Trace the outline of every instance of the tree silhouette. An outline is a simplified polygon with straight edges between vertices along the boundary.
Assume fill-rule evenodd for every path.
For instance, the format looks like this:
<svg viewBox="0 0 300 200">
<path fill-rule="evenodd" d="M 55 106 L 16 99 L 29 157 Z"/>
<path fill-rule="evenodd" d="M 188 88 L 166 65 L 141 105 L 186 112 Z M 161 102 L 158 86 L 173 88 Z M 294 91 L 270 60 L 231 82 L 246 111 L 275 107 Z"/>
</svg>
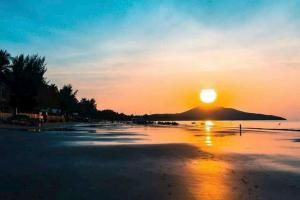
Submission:
<svg viewBox="0 0 300 200">
<path fill-rule="evenodd" d="M 5 76 L 4 74 L 6 70 L 8 70 L 10 63 L 10 58 L 11 58 L 9 53 L 5 50 L 0 50 L 0 83 L 4 83 L 5 81 Z"/>
<path fill-rule="evenodd" d="M 80 102 L 79 103 L 80 114 L 85 117 L 89 117 L 94 116 L 97 110 L 96 105 L 97 107 L 96 102 L 93 98 L 89 100 L 90 99 L 82 98 Z"/>
<path fill-rule="evenodd" d="M 59 92 L 59 101 L 60 107 L 65 114 L 68 115 L 72 113 L 73 112 L 77 112 L 78 110 L 78 106 L 77 108 L 78 101 L 76 97 L 78 91 L 76 89 L 74 92 L 72 85 L 69 84 L 62 87 Z"/>
<path fill-rule="evenodd" d="M 10 111 L 15 110 L 15 108 L 22 112 L 37 112 L 43 109 L 50 111 L 53 109 L 60 109 L 68 120 L 75 112 L 80 114 L 76 116 L 76 120 L 96 119 L 103 120 L 127 120 L 132 118 L 132 116 L 128 116 L 122 113 L 120 114 L 111 110 L 105 110 L 101 111 L 97 110 L 97 107 L 95 99 L 82 98 L 79 102 L 76 97 L 78 91 L 73 89 L 72 85 L 65 85 L 59 90 L 55 84 L 49 84 L 44 77 L 46 70 L 45 58 L 37 55 L 25 56 L 22 54 L 13 58 L 6 50 L 0 50 L 0 86 L 5 88 L 5 97 L 0 99 L 0 104 L 1 108 Z"/>
<path fill-rule="evenodd" d="M 7 81 L 7 85 L 9 89 L 10 93 L 10 104 L 13 108 L 17 108 L 21 111 L 27 112 L 33 111 L 37 108 L 38 102 L 38 97 L 37 99 L 38 92 L 42 86 L 45 82 L 44 75 L 46 71 L 45 62 L 45 58 L 37 55 L 28 56 L 20 55 L 12 59 L 12 63 L 9 70 L 5 70 L 5 74 Z"/>
<path fill-rule="evenodd" d="M 38 104 L 39 109 L 58 109 L 60 108 L 59 97 L 59 92 L 58 87 L 54 84 L 49 85 L 47 84 L 43 84 L 38 93 L 38 100 L 39 106 Z"/>
</svg>

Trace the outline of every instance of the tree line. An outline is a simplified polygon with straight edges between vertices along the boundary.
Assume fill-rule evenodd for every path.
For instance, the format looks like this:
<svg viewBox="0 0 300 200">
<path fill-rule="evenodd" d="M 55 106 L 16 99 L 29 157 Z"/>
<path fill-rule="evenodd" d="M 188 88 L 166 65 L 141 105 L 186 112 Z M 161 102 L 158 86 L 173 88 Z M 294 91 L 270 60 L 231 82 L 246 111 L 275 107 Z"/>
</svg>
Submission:
<svg viewBox="0 0 300 200">
<path fill-rule="evenodd" d="M 83 99 L 78 100 L 77 95 L 78 91 L 73 88 L 71 84 L 67 84 L 60 88 L 56 85 L 47 81 L 45 74 L 47 70 L 46 65 L 45 58 L 38 55 L 27 55 L 21 54 L 13 57 L 12 55 L 5 50 L 0 50 L 0 86 L 2 91 L 0 95 L 0 102 L 1 104 L 0 111 L 13 112 L 40 112 L 41 110 L 63 115 L 67 118 L 87 118 L 113 120 L 126 120 L 130 117 L 124 114 L 120 114 L 110 110 L 97 110 L 97 105 L 95 99 L 81 98 Z"/>
</svg>

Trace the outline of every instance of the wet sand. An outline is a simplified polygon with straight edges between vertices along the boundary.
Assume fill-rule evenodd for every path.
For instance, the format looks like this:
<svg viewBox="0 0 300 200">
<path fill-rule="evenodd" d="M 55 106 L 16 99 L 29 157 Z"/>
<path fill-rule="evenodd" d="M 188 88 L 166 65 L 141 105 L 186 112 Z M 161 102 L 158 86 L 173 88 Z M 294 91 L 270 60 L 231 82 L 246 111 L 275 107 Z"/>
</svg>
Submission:
<svg viewBox="0 0 300 200">
<path fill-rule="evenodd" d="M 0 129 L 0 151 L 1 155 L 0 166 L 0 199 L 164 199 L 300 199 L 300 150 L 300 143 L 296 142 L 300 135 L 295 134 L 254 133 L 250 131 L 241 136 L 238 135 L 236 130 L 207 130 L 200 130 L 196 128 L 146 127 L 137 126 L 117 125 L 81 125 L 55 129 L 50 129 L 39 133 L 17 130 Z"/>
</svg>

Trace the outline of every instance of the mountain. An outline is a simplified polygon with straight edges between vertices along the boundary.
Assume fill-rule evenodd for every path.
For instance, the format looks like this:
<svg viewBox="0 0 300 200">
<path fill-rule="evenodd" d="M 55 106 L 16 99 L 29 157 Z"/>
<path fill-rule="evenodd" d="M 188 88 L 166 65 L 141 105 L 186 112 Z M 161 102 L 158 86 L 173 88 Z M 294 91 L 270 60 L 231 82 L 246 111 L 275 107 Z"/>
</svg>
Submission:
<svg viewBox="0 0 300 200">
<path fill-rule="evenodd" d="M 158 121 L 165 121 L 196 120 L 286 120 L 286 119 L 278 116 L 261 114 L 256 113 L 252 113 L 240 111 L 232 108 L 226 108 L 222 107 L 210 108 L 196 107 L 182 113 L 168 114 L 157 114 L 147 115 L 145 116 L 147 120 Z"/>
</svg>

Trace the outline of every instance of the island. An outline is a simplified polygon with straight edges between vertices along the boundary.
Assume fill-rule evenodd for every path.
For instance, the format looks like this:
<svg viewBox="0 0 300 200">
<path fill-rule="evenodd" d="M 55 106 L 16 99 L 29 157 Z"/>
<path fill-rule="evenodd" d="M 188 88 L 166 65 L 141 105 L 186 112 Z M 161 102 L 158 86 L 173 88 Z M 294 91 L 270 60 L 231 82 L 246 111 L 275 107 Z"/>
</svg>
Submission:
<svg viewBox="0 0 300 200">
<path fill-rule="evenodd" d="M 181 113 L 167 114 L 157 114 L 145 115 L 144 118 L 148 120 L 155 121 L 179 121 L 200 120 L 286 120 L 285 118 L 278 116 L 264 114 L 245 112 L 235 109 L 232 108 L 216 107 L 207 108 L 199 106 L 186 111 Z"/>
</svg>

